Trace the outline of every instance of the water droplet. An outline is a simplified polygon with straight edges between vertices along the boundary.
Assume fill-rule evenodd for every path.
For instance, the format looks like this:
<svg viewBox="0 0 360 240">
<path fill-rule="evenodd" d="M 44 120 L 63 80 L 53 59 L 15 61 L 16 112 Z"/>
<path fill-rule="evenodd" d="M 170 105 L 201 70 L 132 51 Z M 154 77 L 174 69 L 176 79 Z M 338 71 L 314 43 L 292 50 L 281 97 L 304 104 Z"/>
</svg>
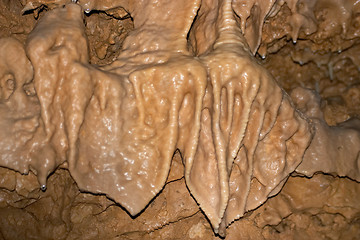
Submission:
<svg viewBox="0 0 360 240">
<path fill-rule="evenodd" d="M 45 184 L 43 185 L 41 185 L 40 189 L 43 191 L 45 191 L 47 188 Z"/>
<path fill-rule="evenodd" d="M 87 13 L 87 14 L 91 12 L 91 11 L 88 7 L 86 10 L 85 8 L 85 13 Z"/>
</svg>

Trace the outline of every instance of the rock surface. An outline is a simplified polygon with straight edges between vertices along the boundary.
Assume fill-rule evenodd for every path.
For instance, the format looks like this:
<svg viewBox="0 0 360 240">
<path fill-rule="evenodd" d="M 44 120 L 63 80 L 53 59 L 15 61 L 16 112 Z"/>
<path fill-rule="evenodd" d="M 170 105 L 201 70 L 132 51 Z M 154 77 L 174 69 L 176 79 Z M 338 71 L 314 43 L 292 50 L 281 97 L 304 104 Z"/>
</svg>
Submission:
<svg viewBox="0 0 360 240">
<path fill-rule="evenodd" d="M 359 7 L 357 2 L 332 1 L 328 3 L 321 1 L 187 1 L 180 4 L 163 1 L 154 4 L 150 1 L 134 3 L 126 1 L 80 1 L 76 4 L 65 1 L 2 1 L 4 20 L 0 24 L 11 27 L 1 35 L 0 44 L 1 65 L 0 134 L 0 177 L 0 237 L 7 239 L 98 239 L 108 238 L 129 239 L 209 239 L 224 236 L 229 239 L 307 239 L 311 236 L 320 239 L 351 239 L 360 235 L 359 211 L 360 127 L 358 117 L 359 84 L 358 35 L 356 26 Z M 298 88 L 292 92 L 291 99 L 282 89 L 290 90 L 297 86 L 313 87 L 315 92 Z M 342 12 L 335 17 L 327 12 L 338 11 L 340 5 Z M 334 67 L 350 61 L 350 68 Z M 327 44 L 329 39 L 338 41 L 332 45 Z M 320 104 L 320 96 L 326 100 L 325 104 Z M 20 24 L 24 30 L 19 35 Z M 21 10 L 28 14 L 21 17 Z M 31 18 L 32 12 L 38 23 Z"/>
</svg>

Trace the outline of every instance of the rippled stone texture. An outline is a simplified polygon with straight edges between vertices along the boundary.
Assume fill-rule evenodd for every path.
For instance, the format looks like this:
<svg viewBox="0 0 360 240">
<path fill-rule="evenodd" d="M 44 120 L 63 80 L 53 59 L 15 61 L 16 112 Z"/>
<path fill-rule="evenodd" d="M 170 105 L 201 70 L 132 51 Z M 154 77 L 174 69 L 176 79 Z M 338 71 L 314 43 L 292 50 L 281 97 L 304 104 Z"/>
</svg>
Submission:
<svg viewBox="0 0 360 240">
<path fill-rule="evenodd" d="M 290 98 L 278 85 L 273 78 L 252 56 L 258 47 L 263 20 L 274 6 L 274 2 L 251 2 L 247 8 L 240 6 L 241 2 L 224 1 L 196 1 L 174 2 L 158 1 L 156 5 L 149 1 L 137 2 L 115 1 L 111 2 L 79 1 L 80 5 L 70 4 L 58 8 L 64 1 L 55 2 L 55 8 L 44 15 L 26 40 L 26 57 L 22 45 L 13 40 L 3 40 L 16 45 L 16 51 L 6 47 L 1 51 L 6 56 L 15 51 L 21 52 L 20 60 L 33 67 L 10 70 L 33 75 L 32 79 L 15 75 L 13 82 L 17 89 L 11 86 L 11 81 L 4 79 L 4 107 L 14 103 L 23 103 L 16 96 L 21 96 L 25 104 L 34 104 L 31 117 L 22 116 L 18 119 L 2 120 L 4 127 L 10 132 L 4 132 L 1 165 L 27 174 L 29 170 L 35 173 L 44 191 L 48 176 L 60 167 L 68 169 L 79 188 L 84 191 L 105 195 L 121 205 L 133 216 L 144 215 L 143 211 L 154 197 L 167 185 L 182 184 L 184 190 L 184 180 L 190 192 L 209 220 L 216 234 L 225 235 L 225 227 L 248 212 L 262 205 L 268 198 L 277 194 L 293 171 L 310 176 L 309 169 L 359 179 L 359 160 L 354 159 L 356 169 L 351 169 L 351 165 L 339 169 L 321 154 L 326 150 L 317 151 L 324 137 L 308 112 L 310 119 L 294 107 Z M 88 45 L 83 20 L 83 11 L 115 9 L 128 12 L 134 20 L 134 30 L 126 37 L 119 55 L 113 63 L 101 67 L 89 64 Z M 178 148 L 183 160 L 177 164 L 182 173 L 172 182 L 167 182 L 174 153 Z M 17 128 L 11 125 L 17 121 L 21 127 L 30 125 L 29 136 L 20 142 L 10 137 Z M 158 219 L 160 227 L 183 218 L 197 215 L 196 210 L 182 215 L 177 207 L 175 220 Z M 5 108 L 4 115 L 15 115 L 24 111 L 20 104 L 13 107 Z M 250 10 L 253 14 L 249 24 L 244 26 L 244 18 L 238 26 L 239 17 L 251 15 L 240 12 Z M 71 223 L 78 223 L 84 221 L 75 209 L 71 209 Z M 188 233 L 195 237 L 208 231 L 200 225 L 196 229 L 191 228 Z M 29 0 L 25 10 L 38 9 L 41 5 Z M 56 231 L 65 233 L 70 226 L 60 224 Z M 322 129 L 329 128 L 323 120 L 319 122 Z M 353 126 L 353 136 L 358 136 L 359 129 Z M 299 99 L 312 99 L 305 94 L 300 94 Z M 152 232 L 157 229 L 156 224 L 145 231 Z M 11 64 L 3 66 L 4 72 L 12 68 Z M 308 154 L 320 161 L 308 160 Z M 336 147 L 340 143 L 329 140 Z M 8 155 L 9 150 L 17 154 Z M 18 143 L 20 150 L 12 143 Z M 169 199 L 177 193 L 170 193 Z M 6 64 L 10 59 L 4 58 Z"/>
</svg>

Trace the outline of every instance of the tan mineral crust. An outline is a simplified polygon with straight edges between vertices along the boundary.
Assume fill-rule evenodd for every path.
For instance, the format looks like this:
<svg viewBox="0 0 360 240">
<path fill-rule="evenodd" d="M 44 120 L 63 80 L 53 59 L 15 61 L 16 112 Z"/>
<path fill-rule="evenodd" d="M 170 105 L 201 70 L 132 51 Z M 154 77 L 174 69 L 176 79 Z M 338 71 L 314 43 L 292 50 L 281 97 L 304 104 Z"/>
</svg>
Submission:
<svg viewBox="0 0 360 240">
<path fill-rule="evenodd" d="M 360 239 L 360 1 L 354 0 L 103 0 L 0 0 L 0 239 L 273 239 Z"/>
</svg>

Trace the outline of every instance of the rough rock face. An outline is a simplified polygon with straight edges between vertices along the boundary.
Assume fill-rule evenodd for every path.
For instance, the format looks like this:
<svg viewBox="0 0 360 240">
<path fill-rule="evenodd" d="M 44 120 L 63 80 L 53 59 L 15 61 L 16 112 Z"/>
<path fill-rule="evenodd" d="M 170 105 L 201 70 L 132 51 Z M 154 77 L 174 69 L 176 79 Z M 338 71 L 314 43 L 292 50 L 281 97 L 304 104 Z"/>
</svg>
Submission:
<svg viewBox="0 0 360 240">
<path fill-rule="evenodd" d="M 357 17 L 358 2 L 332 2 L 272 1 L 190 0 L 181 2 L 153 1 L 130 2 L 112 1 L 24 1 L 23 12 L 33 11 L 39 20 L 23 45 L 13 38 L 0 39 L 0 53 L 1 57 L 0 142 L 1 190 L 0 229 L 3 239 L 27 238 L 32 239 L 124 238 L 207 239 L 222 236 L 231 239 L 291 238 L 311 236 L 323 225 L 338 224 L 330 233 L 325 227 L 316 236 L 320 238 L 350 237 L 359 235 L 359 210 L 358 206 L 360 170 L 360 121 L 354 118 L 334 127 L 329 127 L 323 114 L 318 93 L 300 88 L 294 90 L 290 98 L 254 55 L 269 43 L 263 30 L 280 16 L 288 14 L 291 31 L 274 36 L 271 44 L 280 44 L 277 51 L 287 48 L 284 38 L 289 35 L 294 42 L 308 36 L 310 40 L 324 28 L 316 21 L 318 11 L 345 5 L 341 21 L 345 21 L 340 34 L 348 36 L 353 13 Z M 114 20 L 107 30 L 98 30 L 96 14 Z M 350 43 L 357 48 L 356 28 Z M 94 41 L 95 31 L 106 33 Z M 3 2 L 9 9 L 20 5 Z M 115 28 L 116 21 L 122 22 L 121 31 Z M 271 54 L 263 63 L 269 68 Z M 320 35 L 324 40 L 337 34 Z M 348 53 L 346 57 L 356 62 L 356 58 Z M 101 12 L 86 16 L 96 10 Z M 340 192 L 334 198 L 333 191 Z"/>
</svg>

